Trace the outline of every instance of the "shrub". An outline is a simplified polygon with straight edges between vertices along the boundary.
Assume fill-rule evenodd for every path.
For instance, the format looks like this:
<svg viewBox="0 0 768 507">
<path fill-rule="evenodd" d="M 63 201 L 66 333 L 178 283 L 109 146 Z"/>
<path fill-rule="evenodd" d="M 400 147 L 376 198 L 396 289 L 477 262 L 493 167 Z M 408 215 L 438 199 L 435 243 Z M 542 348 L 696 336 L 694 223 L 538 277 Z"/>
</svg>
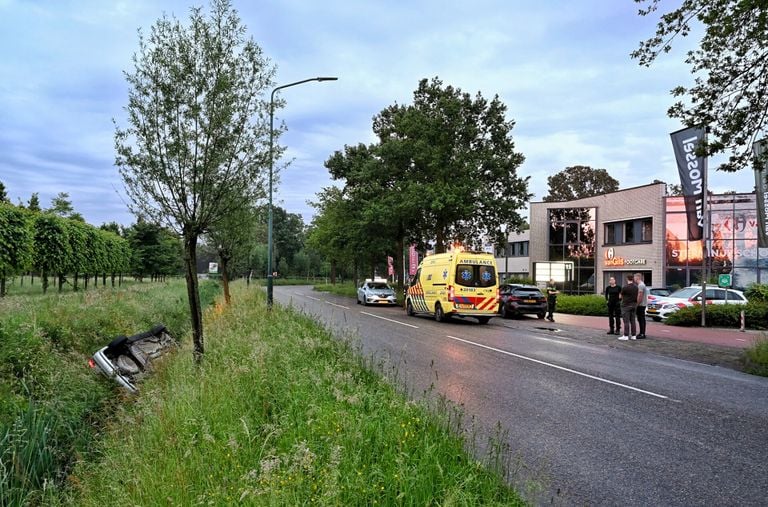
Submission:
<svg viewBox="0 0 768 507">
<path fill-rule="evenodd" d="M 749 301 L 759 302 L 763 302 L 768 303 L 768 284 L 761 284 L 753 283 L 748 286 L 744 293 Z"/>
<path fill-rule="evenodd" d="M 746 372 L 763 376 L 768 376 L 768 339 L 764 336 L 756 340 L 751 347 L 745 349 L 743 359 Z"/>
<path fill-rule="evenodd" d="M 768 324 L 768 304 L 760 302 L 750 302 L 746 305 L 729 304 L 725 305 L 707 305 L 706 327 L 713 327 L 736 328 L 740 327 L 740 311 L 745 311 L 745 327 L 751 329 L 765 329 Z M 701 322 L 701 307 L 697 306 L 683 308 L 669 316 L 666 320 L 666 324 L 681 326 L 698 326 Z"/>
<path fill-rule="evenodd" d="M 517 276 L 513 276 L 504 280 L 502 283 L 507 284 L 514 284 L 533 285 L 537 285 L 532 278 L 529 278 Z"/>
<path fill-rule="evenodd" d="M 556 312 L 579 315 L 604 316 L 608 316 L 606 300 L 604 296 L 592 294 L 588 295 L 571 295 L 559 294 L 557 300 Z"/>
</svg>

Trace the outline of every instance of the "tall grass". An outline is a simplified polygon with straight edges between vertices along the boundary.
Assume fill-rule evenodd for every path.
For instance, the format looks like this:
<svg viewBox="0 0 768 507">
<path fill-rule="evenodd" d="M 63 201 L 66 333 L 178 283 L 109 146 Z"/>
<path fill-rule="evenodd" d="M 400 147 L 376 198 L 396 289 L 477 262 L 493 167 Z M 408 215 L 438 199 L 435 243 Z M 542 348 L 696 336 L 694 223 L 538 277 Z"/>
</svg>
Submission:
<svg viewBox="0 0 768 507">
<path fill-rule="evenodd" d="M 350 281 L 351 282 L 346 282 L 334 284 L 316 284 L 312 287 L 315 291 L 326 292 L 331 294 L 355 298 L 357 297 L 357 288 L 354 283 Z"/>
<path fill-rule="evenodd" d="M 101 459 L 80 465 L 69 480 L 73 487 L 68 502 L 78 505 L 435 505 L 520 504 L 518 496 L 504 485 L 502 478 L 465 454 L 465 437 L 449 432 L 450 420 L 402 397 L 395 388 L 369 369 L 349 345 L 334 338 L 310 319 L 278 306 L 267 312 L 262 290 L 235 285 L 233 305 L 225 308 L 218 306 L 205 313 L 209 344 L 202 365 L 196 367 L 189 354 L 180 354 L 165 363 L 157 375 L 147 381 L 136 404 L 121 408 L 100 451 Z"/>
<path fill-rule="evenodd" d="M 144 331 L 157 322 L 163 322 L 179 337 L 190 328 L 184 283 L 175 282 L 170 284 L 138 284 L 123 290 L 107 288 L 77 294 L 21 296 L 0 300 L 0 506 L 47 503 L 60 487 L 72 462 L 90 453 L 105 413 L 119 396 L 114 384 L 87 368 L 87 358 L 117 335 Z M 201 299 L 211 302 L 218 290 L 213 283 L 201 285 Z"/>
</svg>

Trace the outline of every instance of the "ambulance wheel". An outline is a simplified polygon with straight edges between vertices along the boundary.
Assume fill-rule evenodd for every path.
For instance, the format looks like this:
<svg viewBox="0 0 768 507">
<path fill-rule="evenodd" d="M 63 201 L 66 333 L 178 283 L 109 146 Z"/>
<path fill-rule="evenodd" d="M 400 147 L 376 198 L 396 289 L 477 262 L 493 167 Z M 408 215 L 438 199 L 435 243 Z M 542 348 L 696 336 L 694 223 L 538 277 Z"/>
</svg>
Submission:
<svg viewBox="0 0 768 507">
<path fill-rule="evenodd" d="M 492 317 L 483 316 L 485 317 L 477 317 L 477 319 L 481 325 L 485 325 L 488 324 L 491 318 Z"/>
<path fill-rule="evenodd" d="M 440 304 L 438 303 L 437 302 L 435 309 L 435 320 L 438 322 L 444 322 L 446 321 L 446 317 Z"/>
<path fill-rule="evenodd" d="M 415 314 L 415 312 L 412 304 L 410 300 L 407 300 L 406 305 L 406 312 L 408 316 L 414 316 Z"/>
</svg>

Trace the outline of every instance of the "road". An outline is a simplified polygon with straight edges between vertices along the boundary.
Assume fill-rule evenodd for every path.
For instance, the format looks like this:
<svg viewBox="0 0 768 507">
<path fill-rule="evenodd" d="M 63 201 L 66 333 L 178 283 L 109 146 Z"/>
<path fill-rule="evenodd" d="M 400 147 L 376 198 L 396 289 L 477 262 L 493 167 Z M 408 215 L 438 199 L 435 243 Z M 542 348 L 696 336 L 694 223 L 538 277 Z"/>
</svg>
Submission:
<svg viewBox="0 0 768 507">
<path fill-rule="evenodd" d="M 407 317 L 401 308 L 360 307 L 351 299 L 314 292 L 310 287 L 275 287 L 275 300 L 315 317 L 339 335 L 358 335 L 364 355 L 391 359 L 411 393 L 427 392 L 431 386 L 472 415 L 481 429 L 489 432 L 500 423 L 512 458 L 522 464 L 512 481 L 532 503 L 570 505 L 766 505 L 768 486 L 768 380 L 721 368 L 661 356 L 623 346 L 616 347 L 572 340 L 554 324 L 537 321 L 525 328 L 495 317 L 486 327 L 468 319 L 439 324 L 425 317 Z"/>
</svg>

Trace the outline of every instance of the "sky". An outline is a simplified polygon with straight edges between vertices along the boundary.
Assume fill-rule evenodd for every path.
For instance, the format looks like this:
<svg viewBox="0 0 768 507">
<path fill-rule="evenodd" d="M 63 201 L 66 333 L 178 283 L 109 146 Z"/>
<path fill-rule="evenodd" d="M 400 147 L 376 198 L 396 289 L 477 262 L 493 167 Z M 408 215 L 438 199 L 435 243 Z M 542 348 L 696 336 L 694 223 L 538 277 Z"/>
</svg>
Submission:
<svg viewBox="0 0 768 507">
<path fill-rule="evenodd" d="M 490 98 L 497 94 L 508 107 L 507 118 L 516 121 L 512 136 L 517 150 L 527 158 L 518 173 L 530 177 L 529 190 L 539 202 L 548 192 L 547 177 L 575 164 L 607 169 L 623 189 L 660 181 L 680 183 L 668 134 L 683 127 L 665 114 L 673 99 L 668 90 L 692 82 L 684 52 L 699 43 L 695 35 L 684 40 L 650 68 L 640 67 L 628 54 L 653 33 L 657 19 L 639 16 L 633 0 L 588 0 L 370 1 L 232 0 L 251 37 L 277 67 L 277 85 L 317 76 L 338 76 L 338 81 L 306 84 L 281 91 L 287 105 L 275 117 L 289 129 L 280 141 L 287 148 L 274 202 L 309 221 L 314 211 L 308 204 L 322 188 L 334 184 L 323 164 L 333 153 L 347 145 L 375 142 L 370 119 L 390 104 L 409 104 L 420 79 L 438 77 L 446 84 Z M 0 0 L 0 179 L 13 203 L 26 202 L 34 191 L 45 209 L 58 192 L 68 192 L 75 210 L 93 225 L 114 221 L 127 226 L 135 222 L 114 159 L 114 122 L 124 126 L 128 89 L 123 73 L 132 69 L 132 56 L 138 49 L 138 28 L 146 32 L 165 13 L 187 21 L 190 6 L 207 6 L 203 1 Z M 735 174 L 715 171 L 716 161 L 710 162 L 709 187 L 713 192 L 753 191 L 754 177 L 749 167 Z"/>
</svg>

